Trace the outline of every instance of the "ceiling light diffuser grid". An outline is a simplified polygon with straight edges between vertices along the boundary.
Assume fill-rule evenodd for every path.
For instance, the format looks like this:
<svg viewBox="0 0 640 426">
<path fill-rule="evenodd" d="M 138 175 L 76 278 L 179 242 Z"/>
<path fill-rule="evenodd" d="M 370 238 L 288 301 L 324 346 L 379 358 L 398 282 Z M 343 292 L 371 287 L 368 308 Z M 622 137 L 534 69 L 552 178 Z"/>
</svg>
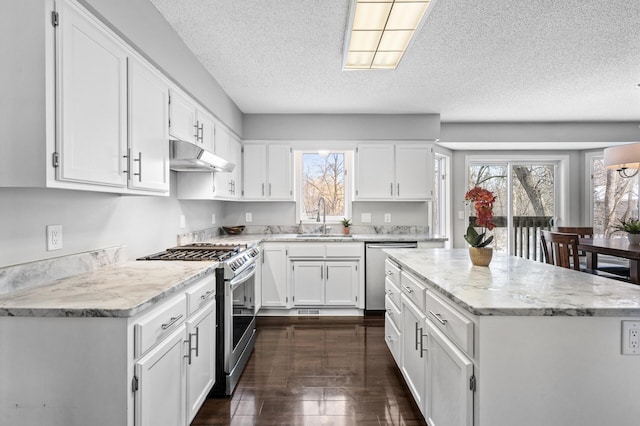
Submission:
<svg viewBox="0 0 640 426">
<path fill-rule="evenodd" d="M 343 69 L 348 70 L 379 69 L 396 69 L 415 33 L 422 23 L 430 4 L 436 1 L 424 0 L 353 0 L 350 19 L 345 44 L 345 53 Z"/>
</svg>

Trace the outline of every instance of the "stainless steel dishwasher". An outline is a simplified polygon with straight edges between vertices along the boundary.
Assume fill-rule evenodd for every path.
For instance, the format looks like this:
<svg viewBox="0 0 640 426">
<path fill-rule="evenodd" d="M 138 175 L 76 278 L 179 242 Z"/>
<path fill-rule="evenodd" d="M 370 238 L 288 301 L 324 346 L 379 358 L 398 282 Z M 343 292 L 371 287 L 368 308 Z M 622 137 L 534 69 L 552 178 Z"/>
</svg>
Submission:
<svg viewBox="0 0 640 426">
<path fill-rule="evenodd" d="M 401 242 L 365 242 L 365 309 L 369 311 L 380 310 L 385 310 L 385 304 L 384 299 L 385 291 L 385 282 L 384 263 L 386 256 L 382 251 L 383 249 L 404 248 L 417 248 L 417 242 L 413 241 L 405 241 Z"/>
</svg>

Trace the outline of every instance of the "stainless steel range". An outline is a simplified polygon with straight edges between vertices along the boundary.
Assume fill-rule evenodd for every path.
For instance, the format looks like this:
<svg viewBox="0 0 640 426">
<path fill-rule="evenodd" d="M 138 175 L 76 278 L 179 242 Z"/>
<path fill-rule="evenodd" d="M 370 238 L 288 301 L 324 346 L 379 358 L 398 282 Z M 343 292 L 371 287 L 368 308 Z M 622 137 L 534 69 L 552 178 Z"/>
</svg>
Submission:
<svg viewBox="0 0 640 426">
<path fill-rule="evenodd" d="M 232 394 L 255 344 L 256 323 L 255 300 L 255 284 L 256 260 L 260 253 L 259 248 L 242 245 L 227 245 L 215 243 L 196 243 L 172 248 L 141 258 L 137 260 L 202 261 L 219 261 L 216 271 L 216 382 L 209 396 L 228 396 Z"/>
</svg>

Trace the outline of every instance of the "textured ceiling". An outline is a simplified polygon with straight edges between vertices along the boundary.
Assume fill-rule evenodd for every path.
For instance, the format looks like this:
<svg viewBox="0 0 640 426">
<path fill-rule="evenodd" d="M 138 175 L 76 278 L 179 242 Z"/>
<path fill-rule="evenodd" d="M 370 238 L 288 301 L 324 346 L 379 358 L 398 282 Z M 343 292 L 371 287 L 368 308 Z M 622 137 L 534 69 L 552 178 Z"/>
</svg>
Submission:
<svg viewBox="0 0 640 426">
<path fill-rule="evenodd" d="M 244 113 L 440 113 L 442 121 L 561 121 L 640 120 L 640 90 L 635 87 L 640 81 L 640 1 L 618 0 L 607 1 L 581 0 L 482 0 L 434 0 L 429 16 L 396 70 L 342 71 L 344 36 L 351 0 L 279 0 L 275 1 L 227 0 L 151 0 L 197 57 Z"/>
</svg>

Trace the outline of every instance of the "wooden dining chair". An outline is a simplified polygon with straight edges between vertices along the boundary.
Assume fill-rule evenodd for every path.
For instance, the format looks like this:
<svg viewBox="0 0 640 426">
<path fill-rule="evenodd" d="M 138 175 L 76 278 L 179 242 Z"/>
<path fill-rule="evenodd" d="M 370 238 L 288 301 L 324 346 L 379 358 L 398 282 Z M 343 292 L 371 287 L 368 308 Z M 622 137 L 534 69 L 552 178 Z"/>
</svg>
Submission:
<svg viewBox="0 0 640 426">
<path fill-rule="evenodd" d="M 578 234 L 564 233 L 554 232 L 543 230 L 541 236 L 541 241 L 543 241 L 543 251 L 545 255 L 546 262 L 557 266 L 580 271 L 580 265 L 577 247 L 579 237 Z"/>
<path fill-rule="evenodd" d="M 602 272 L 625 278 L 630 278 L 630 269 L 628 266 L 624 266 L 612 264 L 602 264 L 598 266 L 597 271 L 592 271 L 592 273 Z M 593 227 L 556 227 L 555 229 L 559 232 L 576 234 L 581 238 L 593 238 L 594 234 Z M 586 253 L 580 250 L 579 256 L 585 258 L 583 267 L 586 269 Z"/>
</svg>

